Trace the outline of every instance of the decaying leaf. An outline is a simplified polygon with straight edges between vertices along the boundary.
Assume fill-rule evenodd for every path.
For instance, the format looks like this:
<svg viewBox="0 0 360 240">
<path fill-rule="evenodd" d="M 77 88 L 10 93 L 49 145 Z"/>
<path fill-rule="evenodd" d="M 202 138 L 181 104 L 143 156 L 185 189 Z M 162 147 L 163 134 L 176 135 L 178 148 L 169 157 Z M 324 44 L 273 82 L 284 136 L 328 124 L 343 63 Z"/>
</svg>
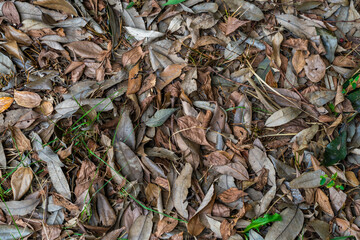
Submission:
<svg viewBox="0 0 360 240">
<path fill-rule="evenodd" d="M 324 77 L 325 76 L 326 66 L 325 64 L 319 55 L 311 55 L 310 57 L 305 60 L 306 64 L 304 67 L 306 76 L 313 82 L 317 82 L 321 81 Z"/>
<path fill-rule="evenodd" d="M 11 178 L 11 185 L 13 192 L 13 196 L 14 200 L 19 200 L 22 196 L 26 194 L 26 193 L 29 189 L 31 185 L 33 177 L 33 173 L 30 167 L 19 167 L 13 174 Z"/>
<path fill-rule="evenodd" d="M 24 107 L 30 108 L 34 108 L 39 106 L 42 100 L 40 96 L 37 93 L 25 91 L 16 91 L 15 89 L 14 94 L 14 98 L 17 104 Z"/>
<path fill-rule="evenodd" d="M 218 196 L 221 201 L 225 203 L 230 203 L 235 201 L 242 197 L 246 196 L 248 194 L 243 191 L 239 189 L 235 188 L 231 188 L 223 192 Z"/>
<path fill-rule="evenodd" d="M 186 199 L 188 193 L 188 189 L 191 185 L 191 177 L 193 169 L 189 163 L 186 163 L 183 169 L 178 177 L 175 182 L 173 192 L 174 206 L 179 213 L 180 214 L 185 218 L 187 219 L 188 218 L 188 214 L 187 207 L 188 203 Z"/>
<path fill-rule="evenodd" d="M 12 136 L 14 142 L 14 146 L 18 151 L 23 152 L 29 150 L 31 150 L 31 143 L 29 139 L 25 136 L 19 128 L 14 126 L 14 127 L 9 126 L 10 130 L 11 130 Z"/>
<path fill-rule="evenodd" d="M 284 124 L 289 122 L 297 117 L 301 112 L 299 109 L 291 107 L 287 107 L 279 110 L 274 113 L 266 120 L 265 125 L 268 127 L 273 127 L 280 126 Z"/>
<path fill-rule="evenodd" d="M 65 0 L 38 0 L 33 3 L 37 5 L 38 5 L 52 9 L 59 10 L 71 15 L 77 16 L 77 13 L 75 9 L 70 3 Z"/>
</svg>

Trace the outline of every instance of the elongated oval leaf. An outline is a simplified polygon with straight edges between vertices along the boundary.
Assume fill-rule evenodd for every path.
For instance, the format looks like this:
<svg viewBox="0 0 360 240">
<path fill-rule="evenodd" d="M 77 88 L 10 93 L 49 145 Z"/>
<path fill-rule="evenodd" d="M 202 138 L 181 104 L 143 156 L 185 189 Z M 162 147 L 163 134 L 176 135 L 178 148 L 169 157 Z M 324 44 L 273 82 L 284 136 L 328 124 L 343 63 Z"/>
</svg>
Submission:
<svg viewBox="0 0 360 240">
<path fill-rule="evenodd" d="M 268 127 L 276 127 L 287 123 L 296 118 L 301 112 L 299 109 L 291 107 L 287 107 L 277 111 L 270 116 L 265 123 L 265 126 Z"/>
<path fill-rule="evenodd" d="M 159 110 L 155 113 L 153 117 L 152 117 L 147 121 L 144 123 L 149 127 L 157 127 L 162 125 L 177 109 L 178 108 L 170 108 L 168 109 L 163 109 Z"/>
<path fill-rule="evenodd" d="M 24 228 L 19 226 L 7 225 L 0 225 L 0 239 L 3 240 L 8 240 L 21 239 L 33 233 L 33 231 L 32 230 L 28 228 Z"/>
<path fill-rule="evenodd" d="M 152 212 L 149 212 L 149 214 L 145 216 L 146 215 L 142 215 L 137 218 L 131 227 L 129 233 L 129 237 L 128 235 L 129 240 L 137 240 L 150 239 L 150 237 L 152 230 L 153 223 L 152 220 L 153 216 Z"/>
<path fill-rule="evenodd" d="M 60 166 L 52 161 L 51 161 L 47 163 L 47 165 L 48 169 L 51 180 L 52 183 L 57 192 L 66 198 L 69 199 L 71 198 L 71 194 L 69 185 L 65 176 Z"/>
<path fill-rule="evenodd" d="M 287 208 L 281 212 L 282 221 L 280 222 L 275 222 L 270 229 L 265 238 L 265 240 L 291 240 L 295 239 L 303 227 L 304 217 L 303 213 L 302 212 L 299 208 L 293 209 L 295 208 Z"/>
<path fill-rule="evenodd" d="M 28 200 L 16 201 L 0 202 L 0 208 L 8 215 L 16 215 L 23 216 L 32 212 L 36 207 L 39 204 L 40 200 L 38 199 L 30 199 Z"/>
<path fill-rule="evenodd" d="M 59 10 L 65 12 L 65 13 L 77 16 L 77 13 L 75 9 L 71 4 L 64 0 L 37 0 L 39 1 L 35 1 L 34 4 L 38 5 L 52 9 Z"/>
<path fill-rule="evenodd" d="M 0 73 L 3 74 L 7 75 L 13 73 L 11 72 L 16 73 L 16 70 L 14 65 L 10 58 L 5 55 L 2 53 L 0 53 Z"/>
<path fill-rule="evenodd" d="M 120 141 L 114 144 L 115 156 L 117 163 L 120 165 L 122 174 L 129 180 L 132 181 L 139 180 L 137 181 L 142 181 L 143 175 L 143 171 L 140 162 L 139 158 L 135 154 L 126 144 Z"/>
<path fill-rule="evenodd" d="M 314 188 L 319 187 L 321 186 L 320 182 L 321 178 L 319 177 L 325 174 L 325 172 L 321 170 L 316 170 L 318 171 L 308 172 L 303 174 L 290 182 L 290 187 L 298 189 L 299 188 Z"/>
<path fill-rule="evenodd" d="M 33 173 L 30 167 L 20 167 L 15 171 L 11 177 L 11 188 L 12 186 L 14 200 L 18 200 L 29 190 L 33 177 Z"/>
<path fill-rule="evenodd" d="M 174 205 L 179 214 L 185 218 L 188 218 L 188 214 L 187 207 L 188 203 L 186 199 L 188 193 L 188 189 L 191 185 L 191 177 L 193 169 L 189 163 L 186 163 L 185 167 L 184 167 L 179 176 L 175 181 L 173 193 Z"/>
<path fill-rule="evenodd" d="M 326 146 L 324 155 L 324 159 L 321 163 L 326 166 L 331 166 L 344 159 L 347 155 L 346 138 L 347 140 L 347 131 L 343 131 L 342 133 Z"/>
</svg>

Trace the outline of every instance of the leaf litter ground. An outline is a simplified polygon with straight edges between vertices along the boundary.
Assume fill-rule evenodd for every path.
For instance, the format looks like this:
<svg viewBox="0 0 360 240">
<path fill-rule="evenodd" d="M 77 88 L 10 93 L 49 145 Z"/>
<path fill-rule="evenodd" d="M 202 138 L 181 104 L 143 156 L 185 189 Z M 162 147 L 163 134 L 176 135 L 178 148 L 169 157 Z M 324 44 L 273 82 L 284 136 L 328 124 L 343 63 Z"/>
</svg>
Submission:
<svg viewBox="0 0 360 240">
<path fill-rule="evenodd" d="M 217 239 L 267 239 L 360 239 L 360 126 L 359 119 L 360 83 L 359 79 L 360 19 L 358 0 L 320 1 L 169 0 L 131 1 L 109 0 L 39 0 L 35 1 L 6 1 L 0 3 L 0 31 L 2 35 L 0 55 L 1 90 L 0 97 L 0 162 L 1 168 L 0 239 Z"/>
</svg>

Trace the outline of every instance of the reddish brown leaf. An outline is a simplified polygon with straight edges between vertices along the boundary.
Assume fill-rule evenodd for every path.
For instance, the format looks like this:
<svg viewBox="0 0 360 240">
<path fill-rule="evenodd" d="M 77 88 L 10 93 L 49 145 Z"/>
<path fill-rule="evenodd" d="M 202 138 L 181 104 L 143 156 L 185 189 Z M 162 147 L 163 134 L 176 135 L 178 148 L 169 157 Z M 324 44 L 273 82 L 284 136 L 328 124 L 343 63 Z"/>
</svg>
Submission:
<svg viewBox="0 0 360 240">
<path fill-rule="evenodd" d="M 14 148 L 21 152 L 23 152 L 27 150 L 31 150 L 31 143 L 29 139 L 23 134 L 19 128 L 15 127 L 9 126 L 10 131 L 11 129 L 12 136 L 14 143 Z"/>
<path fill-rule="evenodd" d="M 231 188 L 223 192 L 218 196 L 221 201 L 225 203 L 230 203 L 235 201 L 242 197 L 246 196 L 248 194 L 243 191 L 236 188 Z"/>
<path fill-rule="evenodd" d="M 206 138 L 206 134 L 204 129 L 202 128 L 200 123 L 194 117 L 190 116 L 183 116 L 177 120 L 177 122 L 183 136 L 195 143 L 202 145 L 206 145 L 210 146 Z"/>
<path fill-rule="evenodd" d="M 19 25 L 21 23 L 19 14 L 14 3 L 10 1 L 5 1 L 2 7 L 2 12 L 5 17 L 13 24 Z"/>
<path fill-rule="evenodd" d="M 185 64 L 173 64 L 166 67 L 163 72 L 160 73 L 160 75 L 161 79 L 158 80 L 156 86 L 159 90 L 161 90 L 165 87 L 172 81 L 181 75 L 182 70 L 185 66 Z"/>
<path fill-rule="evenodd" d="M 140 70 L 139 65 L 140 64 L 136 64 L 129 72 L 129 77 L 128 86 L 126 94 L 128 95 L 137 93 L 140 89 L 141 88 L 142 76 L 139 74 L 138 74 Z"/>
<path fill-rule="evenodd" d="M 141 57 L 142 58 L 145 55 L 140 46 L 138 46 L 134 48 L 127 52 L 122 55 L 122 65 L 125 66 L 131 66 L 137 63 Z"/>
</svg>

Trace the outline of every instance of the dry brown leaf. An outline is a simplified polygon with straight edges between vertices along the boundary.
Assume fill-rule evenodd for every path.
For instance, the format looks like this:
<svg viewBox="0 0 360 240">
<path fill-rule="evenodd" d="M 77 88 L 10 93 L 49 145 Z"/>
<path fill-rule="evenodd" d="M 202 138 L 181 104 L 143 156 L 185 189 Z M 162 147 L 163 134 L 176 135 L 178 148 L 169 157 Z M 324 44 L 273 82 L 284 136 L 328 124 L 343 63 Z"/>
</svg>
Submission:
<svg viewBox="0 0 360 240">
<path fill-rule="evenodd" d="M 280 68 L 281 64 L 280 49 L 281 42 L 283 41 L 283 37 L 281 33 L 279 32 L 277 32 L 273 38 L 272 45 L 273 43 L 273 48 L 272 59 L 275 63 L 277 68 Z"/>
<path fill-rule="evenodd" d="M 11 179 L 11 187 L 13 192 L 13 196 L 14 200 L 20 200 L 22 196 L 26 194 L 26 193 L 29 189 L 30 188 L 33 177 L 33 173 L 31 168 L 27 167 L 20 167 L 12 174 Z"/>
<path fill-rule="evenodd" d="M 305 56 L 302 50 L 297 50 L 294 55 L 292 59 L 292 64 L 296 72 L 296 74 L 299 74 L 303 69 L 305 65 Z"/>
<path fill-rule="evenodd" d="M 155 87 L 156 83 L 156 75 L 152 73 L 150 75 L 145 78 L 142 84 L 141 88 L 138 92 L 139 95 L 154 87 Z"/>
<path fill-rule="evenodd" d="M 198 48 L 199 47 L 208 45 L 213 44 L 218 44 L 222 46 L 226 46 L 226 43 L 223 41 L 215 37 L 211 36 L 201 36 L 196 42 L 194 46 L 194 48 Z"/>
<path fill-rule="evenodd" d="M 249 21 L 243 21 L 236 18 L 230 16 L 227 21 L 225 29 L 225 34 L 228 35 L 232 33 L 238 29 L 240 27 L 246 24 L 247 23 L 249 23 Z"/>
<path fill-rule="evenodd" d="M 334 216 L 334 213 L 331 207 L 331 205 L 328 197 L 322 190 L 318 188 L 316 191 L 316 200 L 317 202 L 320 206 L 323 211 L 331 216 Z"/>
<path fill-rule="evenodd" d="M 306 76 L 313 82 L 318 82 L 322 80 L 324 78 L 326 70 L 326 66 L 322 59 L 321 59 L 320 55 L 311 55 L 310 57 L 305 60 L 306 61 L 306 65 L 304 67 Z"/>
<path fill-rule="evenodd" d="M 72 153 L 73 142 L 74 143 L 73 141 L 72 144 L 68 147 L 66 149 L 62 149 L 57 152 L 57 153 L 60 158 L 61 159 L 65 159 L 71 155 Z"/>
<path fill-rule="evenodd" d="M 231 203 L 239 199 L 240 198 L 245 196 L 248 195 L 248 194 L 243 191 L 236 188 L 230 188 L 223 192 L 218 196 L 221 201 L 225 203 Z"/>
<path fill-rule="evenodd" d="M 208 142 L 206 138 L 206 134 L 204 129 L 201 127 L 201 123 L 195 118 L 191 116 L 183 116 L 177 120 L 178 125 L 183 136 L 191 141 L 200 145 L 206 145 L 211 146 Z"/>
<path fill-rule="evenodd" d="M 4 30 L 6 39 L 9 40 L 13 40 L 20 44 L 27 46 L 31 45 L 32 43 L 32 39 L 26 34 L 19 30 L 14 28 L 14 27 L 7 25 L 1 27 Z"/>
<path fill-rule="evenodd" d="M 74 7 L 68 2 L 64 0 L 38 0 L 32 3 L 39 5 L 43 7 L 49 8 L 51 9 L 58 10 L 62 11 L 67 14 L 77 16 L 77 13 Z"/>
<path fill-rule="evenodd" d="M 54 108 L 52 102 L 50 101 L 44 100 L 46 101 L 42 101 L 39 107 L 38 107 L 34 110 L 46 116 L 52 115 L 50 114 L 53 112 Z"/>
<path fill-rule="evenodd" d="M 10 107 L 14 100 L 14 98 L 10 97 L 0 97 L 0 113 L 4 112 L 6 110 Z"/>
<path fill-rule="evenodd" d="M 163 72 L 160 73 L 160 77 L 162 78 L 157 80 L 156 87 L 160 90 L 161 90 L 165 87 L 172 81 L 181 75 L 182 69 L 187 65 L 185 64 L 173 64 L 166 67 Z"/>
<path fill-rule="evenodd" d="M 18 46 L 16 41 L 14 40 L 8 40 L 7 42 L 1 43 L 1 45 L 9 54 L 22 61 L 23 62 L 25 61 L 24 56 L 21 50 Z"/>
<path fill-rule="evenodd" d="M 274 88 L 275 88 L 279 87 L 277 86 L 277 82 L 276 82 L 272 71 L 270 70 L 266 75 L 265 80 L 268 85 Z"/>
<path fill-rule="evenodd" d="M 233 235 L 235 234 L 236 230 L 234 228 L 235 223 L 230 223 L 228 220 L 224 219 L 221 224 L 220 227 L 220 231 L 222 238 L 222 239 L 227 240 Z"/>
<path fill-rule="evenodd" d="M 157 237 L 160 237 L 162 234 L 170 232 L 177 226 L 179 220 L 173 219 L 178 217 L 175 214 L 174 218 L 167 217 L 166 217 L 162 219 L 158 222 L 157 229 L 155 233 L 156 238 Z"/>
<path fill-rule="evenodd" d="M 221 165 L 225 165 L 231 162 L 232 156 L 228 153 L 225 151 L 216 151 L 209 154 L 210 155 L 205 156 L 207 160 L 205 163 L 205 164 L 209 166 L 213 165 L 217 166 Z"/>
<path fill-rule="evenodd" d="M 19 25 L 21 23 L 19 14 L 14 3 L 10 1 L 5 1 L 3 5 L 1 10 L 2 10 L 3 15 L 13 24 Z"/>
<path fill-rule="evenodd" d="M 307 39 L 295 38 L 291 38 L 286 40 L 282 43 L 282 47 L 283 46 L 295 49 L 296 50 L 308 51 L 308 41 Z"/>
<path fill-rule="evenodd" d="M 334 65 L 342 67 L 346 67 L 353 68 L 357 66 L 357 64 L 351 56 L 337 56 L 332 63 Z"/>
<path fill-rule="evenodd" d="M 92 42 L 88 41 L 77 41 L 64 45 L 67 47 L 76 54 L 83 58 L 89 58 L 100 59 L 105 55 L 106 51 L 105 51 L 98 45 Z"/>
<path fill-rule="evenodd" d="M 29 139 L 25 136 L 19 128 L 15 127 L 9 126 L 10 131 L 11 131 L 15 149 L 19 150 L 17 151 L 23 152 L 27 150 L 31 150 L 31 143 Z"/>
<path fill-rule="evenodd" d="M 352 171 L 346 171 L 345 174 L 349 184 L 353 187 L 358 187 L 360 183 L 358 179 L 356 177 L 354 172 Z"/>
<path fill-rule="evenodd" d="M 142 50 L 141 46 L 138 46 L 128 51 L 122 55 L 122 65 L 125 66 L 131 66 L 137 63 L 139 59 L 143 57 L 145 54 Z"/>
<path fill-rule="evenodd" d="M 128 95 L 137 93 L 140 89 L 141 87 L 142 77 L 139 73 L 140 69 L 139 64 L 138 62 L 129 72 L 129 77 L 128 86 L 126 94 Z"/>
<path fill-rule="evenodd" d="M 24 107 L 29 108 L 34 108 L 39 106 L 42 100 L 40 96 L 36 93 L 27 91 L 16 91 L 15 89 L 14 94 L 14 98 L 17 104 Z"/>
</svg>

